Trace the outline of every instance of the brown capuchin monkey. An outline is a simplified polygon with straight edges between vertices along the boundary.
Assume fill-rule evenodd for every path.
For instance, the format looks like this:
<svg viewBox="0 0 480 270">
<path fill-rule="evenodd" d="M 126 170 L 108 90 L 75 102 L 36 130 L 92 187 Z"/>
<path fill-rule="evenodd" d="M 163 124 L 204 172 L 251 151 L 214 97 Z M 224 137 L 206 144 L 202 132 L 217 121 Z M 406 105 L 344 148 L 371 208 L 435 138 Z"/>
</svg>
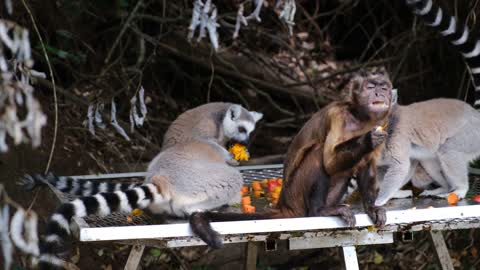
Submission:
<svg viewBox="0 0 480 270">
<path fill-rule="evenodd" d="M 355 218 L 349 206 L 338 204 L 346 191 L 351 177 L 356 178 L 365 210 L 377 227 L 382 227 L 386 221 L 386 209 L 374 205 L 378 192 L 378 186 L 376 180 L 376 162 L 379 158 L 386 138 L 386 130 L 392 106 L 396 101 L 396 90 L 392 90 L 391 80 L 383 69 L 360 71 L 349 83 L 347 87 L 348 92 L 345 100 L 333 102 L 314 114 L 295 137 L 289 147 L 284 164 L 284 182 L 278 203 L 275 208 L 262 213 L 243 214 L 241 213 L 197 212 L 190 216 L 190 224 L 193 232 L 211 247 L 218 248 L 222 246 L 221 240 L 210 225 L 211 221 L 253 220 L 264 219 L 339 215 L 351 226 L 355 226 Z"/>
</svg>

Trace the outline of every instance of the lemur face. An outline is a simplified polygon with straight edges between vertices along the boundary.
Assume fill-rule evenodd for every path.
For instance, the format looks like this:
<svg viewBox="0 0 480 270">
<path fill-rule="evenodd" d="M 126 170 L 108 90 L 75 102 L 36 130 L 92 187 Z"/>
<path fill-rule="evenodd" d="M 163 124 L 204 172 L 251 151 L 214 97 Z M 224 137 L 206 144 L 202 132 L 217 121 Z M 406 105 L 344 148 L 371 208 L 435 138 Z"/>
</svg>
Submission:
<svg viewBox="0 0 480 270">
<path fill-rule="evenodd" d="M 225 136 L 230 140 L 238 142 L 242 144 L 248 144 L 249 137 L 251 133 L 255 128 L 256 123 L 263 117 L 264 114 L 253 111 L 249 111 L 239 105 L 232 105 L 227 111 L 224 117 L 223 124 L 223 128 Z"/>
</svg>

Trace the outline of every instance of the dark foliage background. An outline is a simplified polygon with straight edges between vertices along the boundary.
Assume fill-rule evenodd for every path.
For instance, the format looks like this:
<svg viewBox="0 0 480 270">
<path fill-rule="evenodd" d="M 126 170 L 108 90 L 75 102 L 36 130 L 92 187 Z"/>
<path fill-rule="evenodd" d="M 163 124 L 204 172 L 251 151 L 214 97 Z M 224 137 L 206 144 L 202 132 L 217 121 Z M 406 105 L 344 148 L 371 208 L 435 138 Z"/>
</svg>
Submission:
<svg viewBox="0 0 480 270">
<path fill-rule="evenodd" d="M 35 92 L 48 116 L 48 125 L 44 130 L 42 147 L 33 150 L 28 146 L 19 146 L 0 156 L 0 178 L 19 201 L 27 206 L 31 204 L 46 218 L 53 206 L 44 194 L 19 192 L 13 183 L 20 175 L 44 171 L 54 134 L 54 125 L 58 126 L 56 148 L 50 171 L 62 175 L 99 173 L 142 170 L 158 151 L 163 134 L 171 121 L 184 110 L 211 101 L 233 101 L 265 114 L 249 147 L 255 162 L 279 162 L 291 139 L 311 114 L 332 100 L 341 98 L 341 91 L 352 73 L 362 67 L 384 65 L 390 73 L 395 87 L 399 89 L 399 103 L 406 104 L 436 97 L 451 97 L 472 102 L 473 91 L 465 65 L 459 53 L 421 22 L 414 18 L 402 0 L 297 0 L 294 35 L 290 38 L 286 25 L 280 21 L 272 6 L 274 1 L 264 1 L 270 5 L 261 9 L 261 23 L 251 21 L 247 27 L 242 27 L 238 39 L 232 38 L 239 0 L 214 1 L 219 11 L 220 50 L 215 53 L 207 39 L 189 44 L 187 36 L 194 1 L 142 0 L 58 0 L 54 1 L 26 0 L 32 11 L 52 63 L 58 97 L 59 114 L 58 123 L 54 121 L 53 87 L 49 78 L 37 81 Z M 116 100 L 121 125 L 128 129 L 129 100 L 141 86 L 145 87 L 148 110 L 146 125 L 131 134 L 132 141 L 126 141 L 112 129 L 98 130 L 94 138 L 82 124 L 86 118 L 88 105 L 94 102 Z M 436 264 L 425 234 L 420 236 L 425 241 L 361 250 L 362 269 L 383 269 L 394 264 L 397 269 L 427 268 Z M 79 265 L 84 269 L 94 261 L 105 266 L 122 267 L 128 250 L 115 246 L 101 246 L 93 250 L 82 247 Z M 21 1 L 14 1 L 14 15 L 8 15 L 0 4 L 2 18 L 15 21 L 29 29 L 36 69 L 47 73 L 48 68 L 32 23 Z M 456 264 L 471 265 L 478 264 L 477 254 L 465 242 L 474 237 L 474 232 L 464 232 L 459 234 L 449 233 L 449 246 L 457 256 Z M 478 1 L 455 1 L 441 0 L 437 2 L 475 29 L 476 17 L 479 13 Z M 196 256 L 173 251 L 165 252 L 171 260 L 156 262 L 175 267 L 181 261 L 199 266 L 209 258 L 213 264 L 223 256 Z M 338 256 L 338 250 L 332 249 L 292 255 L 290 261 L 296 265 L 315 259 Z M 383 263 L 375 264 L 371 254 L 380 254 Z M 239 261 L 243 255 L 239 257 L 229 258 L 230 262 Z M 205 251 L 192 250 L 194 255 Z M 247 3 L 247 14 L 252 10 Z M 100 255 L 98 250 L 109 250 Z"/>
</svg>

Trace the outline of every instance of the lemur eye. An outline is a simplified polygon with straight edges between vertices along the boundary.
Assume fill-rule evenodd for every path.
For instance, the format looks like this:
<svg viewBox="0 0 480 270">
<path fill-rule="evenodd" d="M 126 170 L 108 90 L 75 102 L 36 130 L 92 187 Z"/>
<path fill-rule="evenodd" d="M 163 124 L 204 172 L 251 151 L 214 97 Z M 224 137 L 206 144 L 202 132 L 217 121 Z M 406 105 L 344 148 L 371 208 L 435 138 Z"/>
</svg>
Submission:
<svg viewBox="0 0 480 270">
<path fill-rule="evenodd" d="M 241 133 L 246 133 L 246 131 L 245 127 L 241 126 L 239 127 L 238 128 L 238 132 Z"/>
</svg>

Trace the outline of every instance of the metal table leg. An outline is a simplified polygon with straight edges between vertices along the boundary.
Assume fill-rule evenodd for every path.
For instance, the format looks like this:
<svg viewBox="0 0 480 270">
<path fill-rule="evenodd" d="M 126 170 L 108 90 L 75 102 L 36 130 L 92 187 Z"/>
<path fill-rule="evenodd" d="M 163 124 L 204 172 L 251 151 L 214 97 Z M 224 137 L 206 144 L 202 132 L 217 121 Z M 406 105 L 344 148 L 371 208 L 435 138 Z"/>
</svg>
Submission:
<svg viewBox="0 0 480 270">
<path fill-rule="evenodd" d="M 140 263 L 140 261 L 144 251 L 145 245 L 133 245 L 131 249 L 130 253 L 125 266 L 124 270 L 136 270 L 138 267 Z"/>
<path fill-rule="evenodd" d="M 357 257 L 356 250 L 355 246 L 344 246 L 342 248 L 344 259 L 344 269 L 349 270 L 359 270 L 359 266 Z"/>
<path fill-rule="evenodd" d="M 454 269 L 452 261 L 447 247 L 443 236 L 441 231 L 430 231 L 430 234 L 437 257 L 442 268 L 442 269 L 447 270 L 452 270 Z"/>
<path fill-rule="evenodd" d="M 258 249 L 257 243 L 253 242 L 254 241 L 249 241 L 248 243 L 247 241 L 246 253 L 245 268 L 243 269 L 248 270 L 255 270 L 256 268 L 257 259 Z"/>
</svg>

